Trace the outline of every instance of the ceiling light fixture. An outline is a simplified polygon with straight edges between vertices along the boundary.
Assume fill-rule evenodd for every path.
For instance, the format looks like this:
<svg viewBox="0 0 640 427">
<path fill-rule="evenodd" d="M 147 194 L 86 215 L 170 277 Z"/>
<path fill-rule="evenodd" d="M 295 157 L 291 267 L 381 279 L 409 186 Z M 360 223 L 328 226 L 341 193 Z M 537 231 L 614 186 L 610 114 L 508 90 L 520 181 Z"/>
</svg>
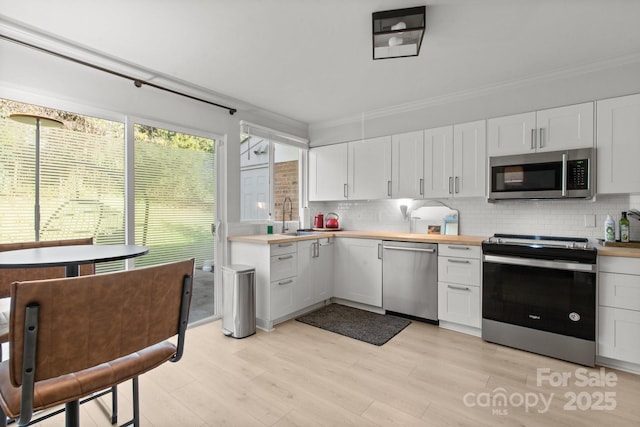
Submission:
<svg viewBox="0 0 640 427">
<path fill-rule="evenodd" d="M 377 12 L 372 13 L 373 35 L 373 60 L 380 59 L 403 57 L 417 56 L 420 50 L 425 30 L 425 18 L 426 6 L 408 8 Z"/>
</svg>

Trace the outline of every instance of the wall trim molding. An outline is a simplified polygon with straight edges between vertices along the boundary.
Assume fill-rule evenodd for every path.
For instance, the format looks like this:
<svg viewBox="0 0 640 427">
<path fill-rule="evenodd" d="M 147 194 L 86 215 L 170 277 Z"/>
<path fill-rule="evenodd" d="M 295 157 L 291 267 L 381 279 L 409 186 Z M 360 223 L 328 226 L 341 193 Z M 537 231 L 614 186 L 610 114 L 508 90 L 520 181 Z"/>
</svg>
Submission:
<svg viewBox="0 0 640 427">
<path fill-rule="evenodd" d="M 504 90 L 528 86 L 537 83 L 544 83 L 588 74 L 629 65 L 640 63 L 640 53 L 636 53 L 588 63 L 577 66 L 561 68 L 545 73 L 533 75 L 523 78 L 514 79 L 438 96 L 427 98 L 421 100 L 354 114 L 343 118 L 310 124 L 308 128 L 310 132 L 342 126 L 363 123 L 368 120 L 378 119 L 419 110 L 497 93 Z"/>
</svg>

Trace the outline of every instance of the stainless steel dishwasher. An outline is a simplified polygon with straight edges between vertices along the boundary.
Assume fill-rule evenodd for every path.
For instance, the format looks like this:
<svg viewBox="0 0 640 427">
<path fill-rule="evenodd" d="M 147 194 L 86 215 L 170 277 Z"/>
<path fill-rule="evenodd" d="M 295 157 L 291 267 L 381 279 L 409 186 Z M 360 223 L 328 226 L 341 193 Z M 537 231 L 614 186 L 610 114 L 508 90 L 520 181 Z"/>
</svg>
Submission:
<svg viewBox="0 0 640 427">
<path fill-rule="evenodd" d="M 390 241 L 383 241 L 383 308 L 387 311 L 408 315 L 433 322 L 438 322 L 438 285 L 437 268 L 438 264 L 437 251 L 437 244 Z"/>
</svg>

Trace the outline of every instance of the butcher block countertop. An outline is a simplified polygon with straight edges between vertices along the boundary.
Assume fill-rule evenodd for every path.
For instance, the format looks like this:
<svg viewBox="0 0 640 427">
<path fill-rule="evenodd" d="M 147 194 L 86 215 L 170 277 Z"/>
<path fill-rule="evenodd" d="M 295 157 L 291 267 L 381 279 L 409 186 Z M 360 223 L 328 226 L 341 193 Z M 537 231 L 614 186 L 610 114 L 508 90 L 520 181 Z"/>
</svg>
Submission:
<svg viewBox="0 0 640 427">
<path fill-rule="evenodd" d="M 599 256 L 610 256 L 621 257 L 640 258 L 640 249 L 636 248 L 632 248 L 613 246 L 609 246 L 595 245 Z"/>
<path fill-rule="evenodd" d="M 299 236 L 284 235 L 280 234 L 262 235 L 232 236 L 228 237 L 228 241 L 235 241 L 260 244 L 273 244 L 284 243 L 330 237 L 363 238 L 368 239 L 387 240 L 402 241 L 426 243 L 444 243 L 480 246 L 483 240 L 488 238 L 484 236 L 444 235 L 395 232 L 373 231 L 337 231 L 335 232 L 328 232 Z"/>
</svg>

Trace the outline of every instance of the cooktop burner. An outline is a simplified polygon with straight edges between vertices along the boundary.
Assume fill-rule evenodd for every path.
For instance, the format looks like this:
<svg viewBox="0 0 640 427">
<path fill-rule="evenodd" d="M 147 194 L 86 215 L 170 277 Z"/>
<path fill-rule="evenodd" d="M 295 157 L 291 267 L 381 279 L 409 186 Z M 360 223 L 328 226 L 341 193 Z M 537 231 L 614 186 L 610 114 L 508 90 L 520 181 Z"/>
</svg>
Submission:
<svg viewBox="0 0 640 427">
<path fill-rule="evenodd" d="M 514 256 L 530 258 L 561 260 L 589 263 L 595 263 L 597 252 L 593 246 L 589 239 L 583 238 L 548 236 L 503 234 L 496 234 L 482 243 L 483 253 L 488 254 Z"/>
</svg>

